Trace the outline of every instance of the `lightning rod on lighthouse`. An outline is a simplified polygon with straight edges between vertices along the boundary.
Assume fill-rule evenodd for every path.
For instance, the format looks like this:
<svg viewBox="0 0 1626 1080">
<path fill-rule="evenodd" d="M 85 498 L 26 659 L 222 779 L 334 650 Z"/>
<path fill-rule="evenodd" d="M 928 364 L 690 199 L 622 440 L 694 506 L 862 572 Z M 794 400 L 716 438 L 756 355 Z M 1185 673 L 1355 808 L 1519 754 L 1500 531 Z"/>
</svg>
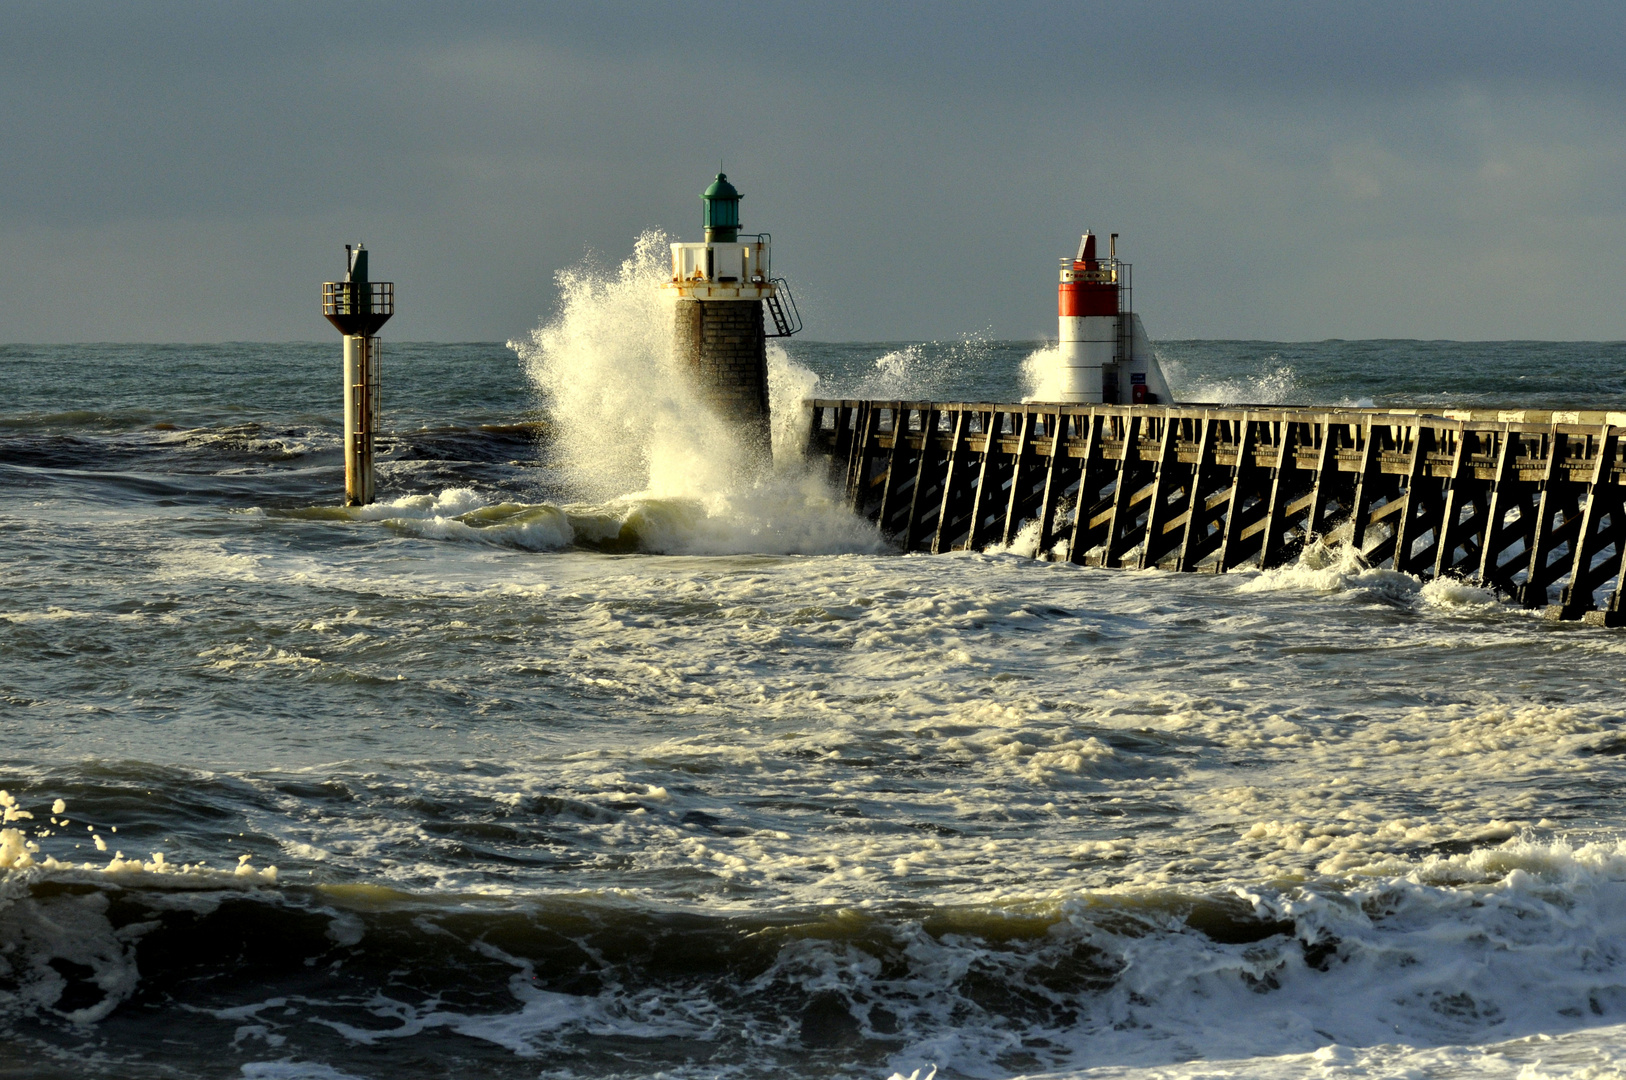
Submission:
<svg viewBox="0 0 1626 1080">
<path fill-rule="evenodd" d="M 323 283 L 323 314 L 344 337 L 343 365 L 344 401 L 345 498 L 346 506 L 368 505 L 374 500 L 374 439 L 380 404 L 380 348 L 376 333 L 393 315 L 393 282 L 369 281 L 368 254 L 363 244 L 346 245 L 347 269 L 343 280 Z"/>
</svg>

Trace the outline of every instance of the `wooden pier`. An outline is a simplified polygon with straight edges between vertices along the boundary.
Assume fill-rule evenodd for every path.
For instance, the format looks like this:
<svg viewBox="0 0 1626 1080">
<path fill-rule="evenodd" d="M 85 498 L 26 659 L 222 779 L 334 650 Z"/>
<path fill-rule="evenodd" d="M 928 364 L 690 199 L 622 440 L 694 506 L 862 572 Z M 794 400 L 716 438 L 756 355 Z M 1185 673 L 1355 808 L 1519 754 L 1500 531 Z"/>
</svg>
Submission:
<svg viewBox="0 0 1626 1080">
<path fill-rule="evenodd" d="M 811 399 L 810 458 L 824 457 L 851 504 L 907 551 L 977 550 L 1016 542 L 1051 557 L 1094 566 L 1218 573 L 1246 566 L 1267 569 L 1292 561 L 1309 541 L 1351 545 L 1367 563 L 1426 578 L 1455 577 L 1485 586 L 1554 617 L 1611 626 L 1626 624 L 1621 588 L 1626 571 L 1626 412 L 1416 410 L 956 403 Z"/>
</svg>

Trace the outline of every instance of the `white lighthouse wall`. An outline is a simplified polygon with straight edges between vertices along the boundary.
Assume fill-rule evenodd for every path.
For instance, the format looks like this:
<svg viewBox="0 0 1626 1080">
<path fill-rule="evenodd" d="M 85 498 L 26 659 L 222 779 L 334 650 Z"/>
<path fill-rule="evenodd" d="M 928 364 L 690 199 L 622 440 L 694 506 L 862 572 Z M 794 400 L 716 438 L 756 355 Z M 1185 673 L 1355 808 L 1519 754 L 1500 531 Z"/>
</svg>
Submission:
<svg viewBox="0 0 1626 1080">
<path fill-rule="evenodd" d="M 1102 401 L 1103 369 L 1113 360 L 1117 320 L 1115 316 L 1061 316 L 1059 320 L 1059 352 L 1060 379 L 1057 400 L 1072 403 L 1098 403 Z"/>
</svg>

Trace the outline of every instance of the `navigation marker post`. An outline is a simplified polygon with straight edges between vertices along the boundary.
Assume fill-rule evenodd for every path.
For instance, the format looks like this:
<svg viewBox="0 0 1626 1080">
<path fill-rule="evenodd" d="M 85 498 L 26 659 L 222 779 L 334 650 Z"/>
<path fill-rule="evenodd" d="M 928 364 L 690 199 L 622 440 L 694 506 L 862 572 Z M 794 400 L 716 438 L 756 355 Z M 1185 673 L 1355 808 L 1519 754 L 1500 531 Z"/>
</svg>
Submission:
<svg viewBox="0 0 1626 1080">
<path fill-rule="evenodd" d="M 380 350 L 376 332 L 393 314 L 393 282 L 371 282 L 368 275 L 368 253 L 360 243 L 346 246 L 347 270 L 343 280 L 323 283 L 323 314 L 344 337 L 344 406 L 345 506 L 367 505 L 374 501 L 374 437 L 380 405 Z"/>
</svg>

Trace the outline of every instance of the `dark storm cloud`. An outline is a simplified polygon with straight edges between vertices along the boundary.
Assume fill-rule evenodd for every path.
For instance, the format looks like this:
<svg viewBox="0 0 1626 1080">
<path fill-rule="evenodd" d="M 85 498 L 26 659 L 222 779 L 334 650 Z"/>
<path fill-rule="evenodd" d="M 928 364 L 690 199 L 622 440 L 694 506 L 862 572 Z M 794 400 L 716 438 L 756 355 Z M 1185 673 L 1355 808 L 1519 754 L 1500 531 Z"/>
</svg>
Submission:
<svg viewBox="0 0 1626 1080">
<path fill-rule="evenodd" d="M 694 231 L 698 192 L 721 156 L 746 192 L 747 227 L 773 229 L 784 269 L 804 288 L 818 337 L 1036 335 L 1049 331 L 1052 262 L 1085 226 L 1125 232 L 1153 333 L 1251 335 L 1621 336 L 1617 291 L 1626 220 L 1618 177 L 1626 151 L 1624 18 L 1612 4 L 726 4 L 580 5 L 308 4 L 10 5 L 0 15 L 0 255 L 11 269 L 0 286 L 0 336 L 8 339 L 311 337 L 325 333 L 308 296 L 344 240 L 365 237 L 403 290 L 397 337 L 505 338 L 547 314 L 553 271 L 593 249 L 615 259 L 645 226 Z M 68 308 L 49 301 L 67 287 L 89 299 Z"/>
</svg>

